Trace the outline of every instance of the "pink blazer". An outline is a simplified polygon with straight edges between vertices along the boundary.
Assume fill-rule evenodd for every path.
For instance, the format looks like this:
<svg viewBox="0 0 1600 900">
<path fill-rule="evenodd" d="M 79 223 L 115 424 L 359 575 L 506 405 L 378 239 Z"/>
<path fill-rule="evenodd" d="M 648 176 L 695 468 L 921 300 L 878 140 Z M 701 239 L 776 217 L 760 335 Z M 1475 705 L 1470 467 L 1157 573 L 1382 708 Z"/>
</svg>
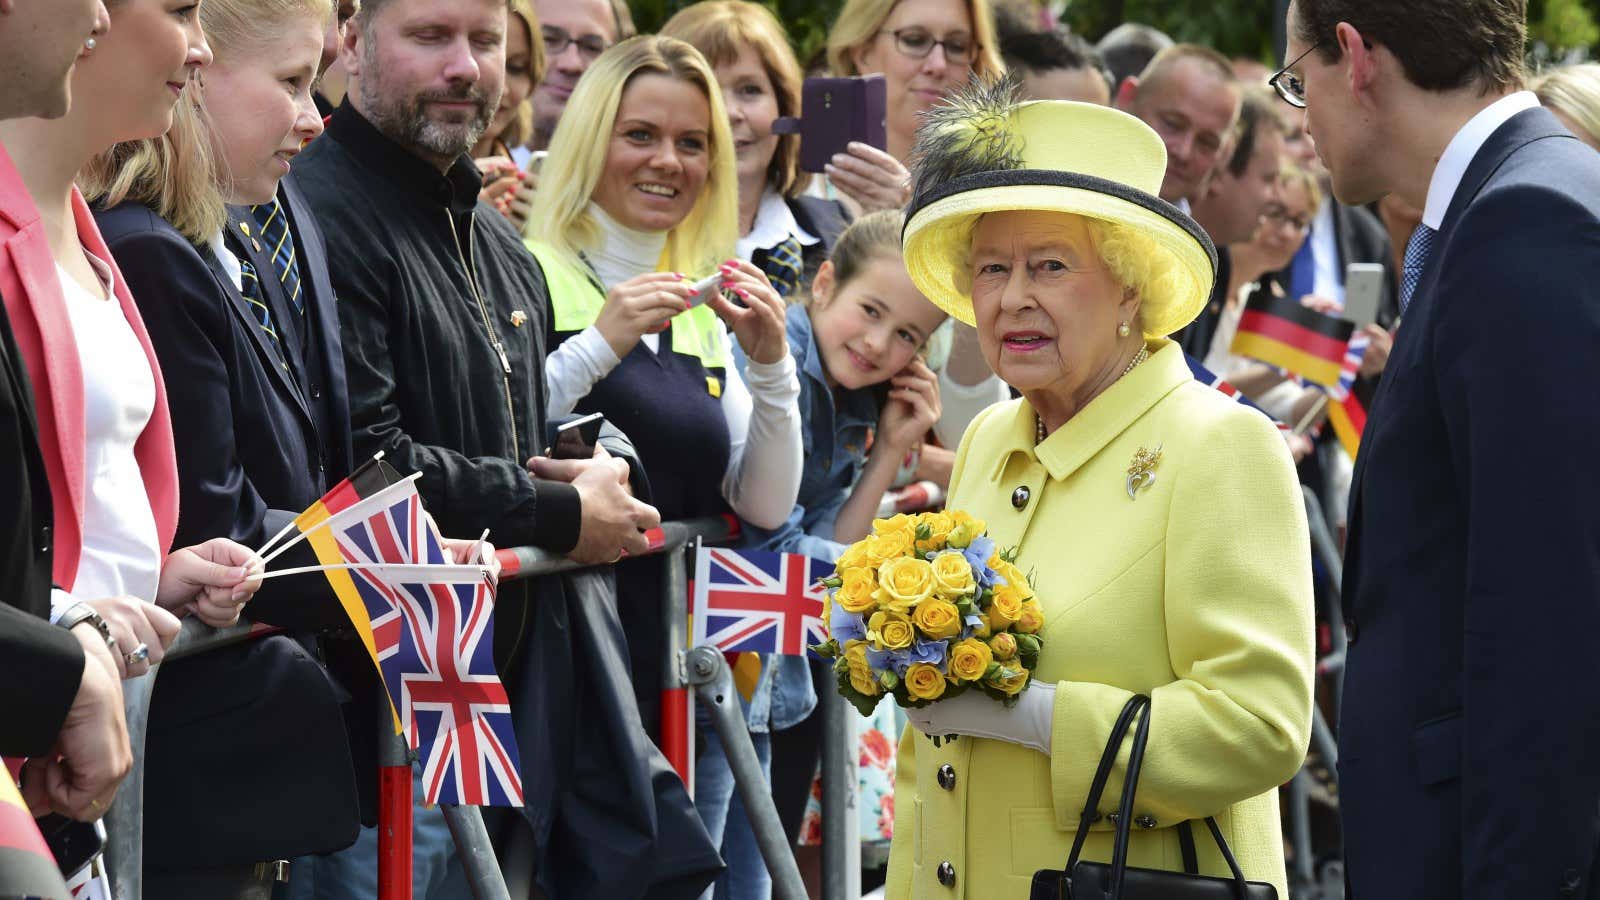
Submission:
<svg viewBox="0 0 1600 900">
<path fill-rule="evenodd" d="M 55 264 L 38 210 L 5 148 L 0 145 L 0 288 L 21 355 L 31 380 L 42 453 L 51 490 L 55 532 L 53 578 L 57 585 L 71 589 L 80 562 L 85 494 L 85 403 L 81 362 Z M 179 493 L 174 443 L 165 389 L 150 340 L 119 270 L 116 274 L 115 295 L 150 364 L 157 388 L 153 416 L 135 445 L 135 453 L 152 509 L 162 552 L 171 547 L 177 522 Z M 117 269 L 82 196 L 74 188 L 72 201 L 78 236 L 87 250 Z"/>
</svg>

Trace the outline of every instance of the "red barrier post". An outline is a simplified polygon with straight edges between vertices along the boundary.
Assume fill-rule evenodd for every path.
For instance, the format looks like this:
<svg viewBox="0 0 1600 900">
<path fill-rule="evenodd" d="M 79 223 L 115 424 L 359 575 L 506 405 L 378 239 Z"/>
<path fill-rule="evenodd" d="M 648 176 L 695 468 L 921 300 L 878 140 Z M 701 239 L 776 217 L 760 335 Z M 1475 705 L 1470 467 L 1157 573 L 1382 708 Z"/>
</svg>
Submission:
<svg viewBox="0 0 1600 900">
<path fill-rule="evenodd" d="M 381 682 L 378 686 L 378 743 L 379 783 L 378 860 L 377 887 L 379 900 L 412 900 L 413 816 L 413 775 L 407 746 L 403 736 L 395 734 L 392 707 L 387 693 Z"/>
</svg>

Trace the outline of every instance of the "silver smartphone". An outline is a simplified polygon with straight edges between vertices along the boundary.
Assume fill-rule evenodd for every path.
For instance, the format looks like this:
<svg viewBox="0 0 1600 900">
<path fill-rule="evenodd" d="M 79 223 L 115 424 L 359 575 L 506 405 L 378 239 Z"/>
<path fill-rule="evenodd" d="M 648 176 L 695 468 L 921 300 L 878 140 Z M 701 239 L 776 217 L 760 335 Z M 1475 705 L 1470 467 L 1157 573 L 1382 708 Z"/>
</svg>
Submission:
<svg viewBox="0 0 1600 900">
<path fill-rule="evenodd" d="M 1381 263 L 1358 263 L 1347 264 L 1345 287 L 1345 299 L 1342 317 L 1354 323 L 1358 329 L 1376 322 L 1378 308 L 1385 280 L 1385 271 Z"/>
</svg>

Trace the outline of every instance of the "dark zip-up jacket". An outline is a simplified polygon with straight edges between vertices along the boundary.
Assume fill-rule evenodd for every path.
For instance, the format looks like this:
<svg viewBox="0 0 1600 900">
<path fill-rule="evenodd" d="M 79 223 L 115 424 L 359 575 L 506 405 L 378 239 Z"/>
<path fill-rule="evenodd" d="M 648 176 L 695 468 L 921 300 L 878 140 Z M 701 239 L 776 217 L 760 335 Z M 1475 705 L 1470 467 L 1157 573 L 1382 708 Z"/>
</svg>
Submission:
<svg viewBox="0 0 1600 900">
<path fill-rule="evenodd" d="M 472 538 L 486 527 L 498 546 L 536 545 L 563 554 L 576 545 L 582 512 L 573 486 L 530 478 L 523 462 L 543 449 L 545 397 L 543 328 L 549 301 L 544 276 L 512 227 L 478 198 L 483 180 L 465 155 L 445 174 L 383 135 L 349 103 L 335 111 L 326 133 L 298 158 L 294 172 L 324 230 L 343 335 L 355 453 L 359 460 L 380 451 L 401 472 L 422 472 L 418 490 L 445 536 Z M 519 615 L 497 617 L 495 658 L 504 666 L 527 619 Z"/>
</svg>

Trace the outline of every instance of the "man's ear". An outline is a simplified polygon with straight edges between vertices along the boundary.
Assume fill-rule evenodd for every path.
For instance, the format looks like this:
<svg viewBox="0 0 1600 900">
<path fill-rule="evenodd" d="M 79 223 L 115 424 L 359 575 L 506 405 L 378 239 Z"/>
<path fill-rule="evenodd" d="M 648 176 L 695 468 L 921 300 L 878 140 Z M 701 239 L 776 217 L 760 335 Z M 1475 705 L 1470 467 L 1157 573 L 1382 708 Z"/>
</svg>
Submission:
<svg viewBox="0 0 1600 900">
<path fill-rule="evenodd" d="M 1114 100 L 1114 104 L 1116 108 L 1126 111 L 1130 109 L 1137 95 L 1139 83 L 1139 77 L 1130 75 L 1124 78 L 1117 89 Z"/>
<path fill-rule="evenodd" d="M 1348 62 L 1348 76 L 1351 93 L 1363 106 L 1369 106 L 1379 71 L 1377 50 L 1349 23 L 1341 22 L 1336 26 L 1335 37 L 1341 52 L 1341 58 Z"/>
<path fill-rule="evenodd" d="M 347 23 L 341 42 L 339 57 L 346 73 L 354 77 L 359 77 L 361 73 L 361 60 L 363 53 L 362 38 L 362 29 L 355 19 Z"/>
</svg>

